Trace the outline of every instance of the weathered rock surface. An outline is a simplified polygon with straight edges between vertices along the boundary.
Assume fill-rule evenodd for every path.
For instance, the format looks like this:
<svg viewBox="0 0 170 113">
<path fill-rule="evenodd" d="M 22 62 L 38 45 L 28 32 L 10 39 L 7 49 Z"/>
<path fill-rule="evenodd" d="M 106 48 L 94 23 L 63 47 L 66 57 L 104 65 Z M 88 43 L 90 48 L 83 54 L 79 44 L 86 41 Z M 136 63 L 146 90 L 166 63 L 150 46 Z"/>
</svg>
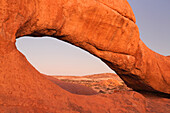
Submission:
<svg viewBox="0 0 170 113">
<path fill-rule="evenodd" d="M 109 95 L 82 96 L 69 93 L 50 81 L 31 66 L 23 55 L 16 49 L 15 44 L 16 38 L 27 35 L 36 36 L 51 36 L 71 43 L 86 50 L 100 58 L 114 70 L 115 70 L 128 86 L 136 90 L 145 90 L 149 91 L 162 92 L 170 94 L 170 58 L 157 54 L 146 47 L 139 37 L 139 30 L 135 23 L 135 18 L 130 6 L 129 5 L 126 0 L 47 0 L 4 0 L 0 0 L 0 7 L 0 108 L 2 112 L 47 112 L 45 111 L 54 112 L 90 112 L 94 113 L 115 112 L 138 112 L 145 113 L 145 100 L 143 96 L 135 92 L 122 92 Z"/>
<path fill-rule="evenodd" d="M 122 93 L 121 89 L 118 90 L 110 89 L 104 90 L 103 90 L 102 86 L 105 85 L 105 86 L 109 85 L 110 87 L 111 88 L 115 87 L 121 84 L 115 84 L 114 80 L 119 81 L 121 81 L 117 76 L 117 75 L 110 73 L 102 73 L 104 74 L 99 74 L 84 76 L 78 77 L 80 76 L 51 76 L 49 77 L 53 78 L 53 82 L 56 78 L 57 82 L 59 77 L 60 80 L 64 80 L 63 84 L 68 85 L 64 83 L 70 83 L 83 84 L 86 86 L 94 89 L 96 88 L 93 88 L 98 86 L 99 92 L 97 91 L 99 94 L 104 94 L 102 93 L 110 94 L 110 91 L 112 90 L 112 94 L 116 92 Z M 170 111 L 170 102 L 169 95 L 160 93 L 143 92 L 139 92 L 146 98 L 144 98 L 145 102 L 145 106 L 146 112 L 151 113 L 169 113 Z M 86 78 L 88 81 L 85 85 L 84 82 L 84 81 Z M 85 94 L 89 92 L 89 90 L 85 90 L 84 93 Z M 126 89 L 122 89 L 127 92 L 129 89 L 124 88 Z M 97 85 L 95 82 L 96 81 L 99 81 Z M 76 90 L 79 91 L 79 89 L 77 90 L 75 87 L 74 91 Z M 95 81 L 93 82 L 91 83 L 90 81 Z M 106 80 L 107 78 L 109 80 Z M 111 83 L 114 82 L 114 84 Z M 118 82 L 120 83 L 122 82 Z M 65 88 L 67 88 L 66 86 Z M 86 87 L 85 89 L 87 89 Z M 105 82 L 106 81 L 106 84 Z"/>
</svg>

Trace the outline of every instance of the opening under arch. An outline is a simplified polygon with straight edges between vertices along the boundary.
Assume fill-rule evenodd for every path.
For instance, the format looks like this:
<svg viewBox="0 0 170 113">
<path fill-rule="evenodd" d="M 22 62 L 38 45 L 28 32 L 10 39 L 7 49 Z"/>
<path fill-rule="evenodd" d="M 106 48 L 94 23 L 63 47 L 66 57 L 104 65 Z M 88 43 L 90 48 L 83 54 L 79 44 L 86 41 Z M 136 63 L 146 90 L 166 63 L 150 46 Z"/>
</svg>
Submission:
<svg viewBox="0 0 170 113">
<path fill-rule="evenodd" d="M 112 70 L 104 63 L 98 58 L 89 53 L 82 49 L 60 40 L 49 37 L 32 37 L 24 36 L 26 37 L 21 37 L 17 39 L 16 44 L 18 50 L 24 54 L 29 62 L 40 72 L 44 74 L 51 75 L 86 75 L 100 73 L 114 73 L 114 71 Z"/>
</svg>

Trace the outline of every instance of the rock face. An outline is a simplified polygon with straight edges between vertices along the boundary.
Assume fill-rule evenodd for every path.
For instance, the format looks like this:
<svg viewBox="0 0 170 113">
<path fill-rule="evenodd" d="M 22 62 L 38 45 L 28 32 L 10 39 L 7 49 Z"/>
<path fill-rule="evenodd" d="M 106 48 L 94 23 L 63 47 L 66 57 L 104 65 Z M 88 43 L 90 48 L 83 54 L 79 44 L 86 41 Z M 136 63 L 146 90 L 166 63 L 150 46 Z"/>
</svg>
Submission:
<svg viewBox="0 0 170 113">
<path fill-rule="evenodd" d="M 46 0 L 42 0 L 38 2 L 34 1 L 26 3 L 26 1 L 19 2 L 19 0 L 14 3 L 9 2 L 3 7 L 12 7 L 13 12 L 7 11 L 5 10 L 1 11 L 3 15 L 2 21 L 3 25 L 2 36 L 6 40 L 8 39 L 10 43 L 14 42 L 16 37 L 27 36 L 25 35 L 38 36 L 43 36 L 45 35 L 54 37 L 68 42 L 72 44 L 82 48 L 88 51 L 102 60 L 112 69 L 124 80 L 127 85 L 135 90 L 144 90 L 148 91 L 161 92 L 170 94 L 170 62 L 169 58 L 158 54 L 152 51 L 140 40 L 138 27 L 135 23 L 135 18 L 133 12 L 131 8 L 126 0 L 85 0 L 87 1 L 79 0 L 67 0 L 63 1 L 59 0 L 51 0 L 47 2 Z M 30 5 L 34 8 L 29 9 Z"/>
<path fill-rule="evenodd" d="M 1 0 L 0 4 L 0 106 L 1 112 L 47 112 L 45 111 L 54 112 L 89 112 L 96 113 L 113 112 L 139 112 L 143 113 L 146 111 L 145 106 L 145 99 L 141 94 L 134 92 L 123 92 L 110 95 L 104 95 L 82 96 L 69 93 L 50 81 L 31 66 L 23 55 L 16 49 L 15 44 L 16 38 L 23 36 L 51 36 L 68 42 L 84 49 L 96 56 L 100 58 L 109 66 L 118 73 L 118 74 L 125 82 L 128 86 L 136 90 L 143 90 L 166 93 L 170 94 L 170 58 L 158 54 L 152 51 L 148 48 L 145 45 L 139 38 L 139 30 L 135 23 L 135 18 L 131 8 L 126 0 L 47 0 Z"/>
</svg>

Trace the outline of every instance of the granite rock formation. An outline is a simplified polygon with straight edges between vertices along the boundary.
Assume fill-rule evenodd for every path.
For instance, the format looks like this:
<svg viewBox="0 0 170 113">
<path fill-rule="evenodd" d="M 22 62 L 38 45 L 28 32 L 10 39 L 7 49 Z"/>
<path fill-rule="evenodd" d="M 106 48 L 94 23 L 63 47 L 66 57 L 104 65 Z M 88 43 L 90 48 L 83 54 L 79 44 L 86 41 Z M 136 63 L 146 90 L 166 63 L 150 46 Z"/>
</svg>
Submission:
<svg viewBox="0 0 170 113">
<path fill-rule="evenodd" d="M 135 92 L 127 92 L 117 93 L 110 95 L 105 95 L 83 96 L 71 94 L 50 81 L 36 70 L 17 49 L 15 45 L 16 38 L 23 36 L 51 36 L 68 42 L 74 45 L 84 49 L 103 60 L 106 64 L 116 71 L 119 76 L 124 80 L 127 85 L 135 90 L 143 90 L 170 94 L 170 60 L 168 57 L 160 55 L 147 48 L 145 44 L 140 40 L 138 27 L 135 23 L 135 18 L 131 8 L 126 0 L 47 0 L 0 0 L 0 7 L 0 108 L 2 112 L 43 112 L 47 111 L 52 112 L 91 112 L 95 113 L 114 112 L 119 111 L 123 112 L 128 110 L 130 112 L 145 112 L 145 100 L 143 96 Z"/>
<path fill-rule="evenodd" d="M 8 14 L 5 12 L 3 12 L 3 16 L 8 15 L 7 20 L 3 22 L 4 28 L 3 34 L 10 29 L 11 33 L 8 33 L 8 36 L 2 36 L 14 43 L 16 37 L 27 36 L 25 35 L 38 36 L 51 36 L 68 42 L 72 44 L 82 48 L 88 51 L 92 54 L 98 57 L 106 63 L 112 69 L 124 80 L 127 85 L 135 90 L 141 90 L 152 91 L 157 92 L 170 93 L 170 60 L 166 57 L 152 51 L 140 40 L 138 27 L 135 23 L 135 18 L 133 12 L 131 8 L 126 0 L 109 0 L 111 1 L 103 0 L 99 0 L 95 1 L 87 0 L 86 1 L 80 0 L 65 1 L 55 0 L 51 0 L 47 2 L 43 0 L 39 2 L 34 1 L 26 3 L 17 1 L 14 1 L 17 3 L 8 3 L 8 5 L 14 5 L 13 11 L 14 10 L 13 14 Z M 29 8 L 31 4 L 31 10 Z"/>
</svg>

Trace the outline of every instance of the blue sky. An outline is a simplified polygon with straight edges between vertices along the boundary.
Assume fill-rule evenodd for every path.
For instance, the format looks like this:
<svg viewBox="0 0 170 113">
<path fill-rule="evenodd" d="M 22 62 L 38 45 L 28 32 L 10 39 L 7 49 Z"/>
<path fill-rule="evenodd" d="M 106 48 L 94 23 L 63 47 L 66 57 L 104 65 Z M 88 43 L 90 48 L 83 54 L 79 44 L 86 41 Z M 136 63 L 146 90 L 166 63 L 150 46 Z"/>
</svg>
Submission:
<svg viewBox="0 0 170 113">
<path fill-rule="evenodd" d="M 27 37 L 23 37 L 18 39 L 17 40 L 16 45 L 18 49 L 19 50 L 23 53 L 31 64 L 38 70 L 42 73 L 50 75 L 85 75 L 99 73 L 101 73 L 114 72 L 106 66 L 101 60 L 93 56 L 87 52 L 79 48 L 66 43 L 65 42 L 48 37 L 33 38 Z M 128 0 L 135 14 L 137 22 L 140 32 L 140 36 L 141 38 L 148 47 L 157 52 L 164 55 L 170 55 L 170 27 L 169 29 L 170 23 L 170 0 L 132 0 Z"/>
<path fill-rule="evenodd" d="M 170 0 L 128 0 L 128 1 L 130 4 L 136 17 L 138 28 L 139 26 L 140 36 L 140 37 L 149 48 L 161 54 L 166 55 L 170 55 L 170 34 L 169 36 L 170 30 Z"/>
</svg>

